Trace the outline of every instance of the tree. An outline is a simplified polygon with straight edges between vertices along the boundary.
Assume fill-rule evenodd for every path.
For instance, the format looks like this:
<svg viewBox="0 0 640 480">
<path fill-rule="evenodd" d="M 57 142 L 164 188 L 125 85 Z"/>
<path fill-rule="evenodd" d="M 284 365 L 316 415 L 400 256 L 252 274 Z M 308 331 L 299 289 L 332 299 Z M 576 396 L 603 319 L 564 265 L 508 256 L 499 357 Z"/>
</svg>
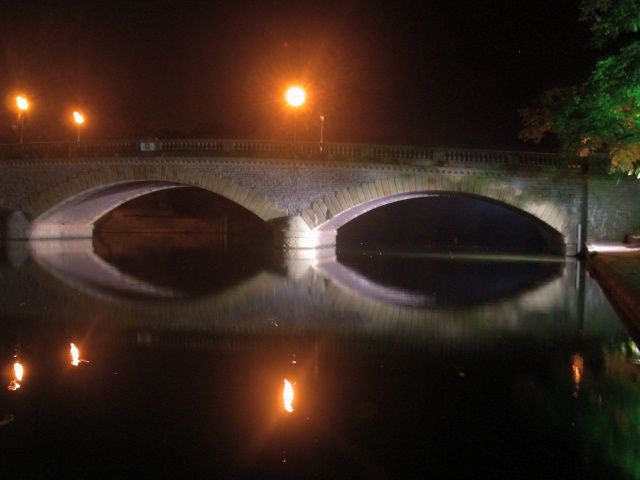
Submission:
<svg viewBox="0 0 640 480">
<path fill-rule="evenodd" d="M 609 155 L 612 170 L 636 175 L 640 180 L 640 39 L 638 33 L 640 26 L 640 0 L 582 0 L 580 20 L 590 23 L 593 34 L 593 45 L 599 49 L 613 49 L 615 53 L 608 54 L 598 61 L 589 77 L 583 84 L 566 88 L 555 88 L 544 92 L 533 106 L 519 110 L 524 129 L 520 133 L 520 139 L 538 142 L 549 133 L 557 135 L 564 153 L 586 157 L 595 153 L 604 153 Z"/>
</svg>

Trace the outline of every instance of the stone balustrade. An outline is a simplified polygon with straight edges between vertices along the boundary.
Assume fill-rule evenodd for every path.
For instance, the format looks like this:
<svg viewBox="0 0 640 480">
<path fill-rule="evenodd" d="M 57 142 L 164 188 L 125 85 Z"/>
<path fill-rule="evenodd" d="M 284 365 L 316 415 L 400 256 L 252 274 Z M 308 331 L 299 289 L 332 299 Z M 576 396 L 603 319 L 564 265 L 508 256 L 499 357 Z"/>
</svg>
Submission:
<svg viewBox="0 0 640 480">
<path fill-rule="evenodd" d="M 585 169 L 586 162 L 578 160 L 569 160 L 557 154 L 507 151 L 429 148 L 424 147 L 339 143 L 301 142 L 297 143 L 255 140 L 193 139 L 143 139 L 94 142 L 70 143 L 59 142 L 0 145 L 0 160 L 67 158 L 138 156 L 161 157 L 165 155 L 190 157 L 203 155 L 212 156 L 293 159 L 379 163 L 428 166 L 461 166 L 487 168 L 492 167 L 518 169 Z"/>
</svg>

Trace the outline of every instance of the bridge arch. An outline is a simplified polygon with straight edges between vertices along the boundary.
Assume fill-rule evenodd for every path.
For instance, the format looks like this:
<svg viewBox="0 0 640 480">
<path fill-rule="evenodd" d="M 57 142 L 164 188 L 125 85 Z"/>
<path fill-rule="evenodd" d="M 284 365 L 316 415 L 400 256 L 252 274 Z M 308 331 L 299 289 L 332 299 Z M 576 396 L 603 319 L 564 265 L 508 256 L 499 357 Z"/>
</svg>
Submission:
<svg viewBox="0 0 640 480">
<path fill-rule="evenodd" d="M 576 245 L 567 241 L 574 236 L 571 230 L 575 226 L 570 223 L 571 212 L 566 204 L 552 201 L 539 193 L 533 192 L 509 178 L 508 182 L 494 176 L 473 176 L 464 174 L 445 176 L 434 173 L 417 173 L 413 174 L 392 176 L 368 183 L 350 187 L 325 196 L 301 212 L 300 216 L 308 230 L 309 243 L 316 242 L 316 248 L 335 243 L 337 229 L 363 214 L 377 208 L 404 200 L 442 195 L 461 194 L 491 201 L 520 212 L 534 219 L 562 236 L 567 254 L 575 253 Z"/>
<path fill-rule="evenodd" d="M 110 170 L 101 169 L 99 175 L 89 172 L 83 175 L 77 175 L 49 190 L 33 196 L 24 207 L 31 220 L 27 235 L 29 239 L 50 238 L 79 238 L 92 236 L 94 222 L 108 212 L 130 200 L 156 191 L 186 187 L 196 187 L 219 195 L 240 205 L 264 221 L 267 221 L 287 215 L 287 211 L 278 207 L 276 203 L 248 188 L 218 175 L 213 175 L 173 165 L 155 165 L 150 163 L 146 168 L 118 166 Z"/>
</svg>

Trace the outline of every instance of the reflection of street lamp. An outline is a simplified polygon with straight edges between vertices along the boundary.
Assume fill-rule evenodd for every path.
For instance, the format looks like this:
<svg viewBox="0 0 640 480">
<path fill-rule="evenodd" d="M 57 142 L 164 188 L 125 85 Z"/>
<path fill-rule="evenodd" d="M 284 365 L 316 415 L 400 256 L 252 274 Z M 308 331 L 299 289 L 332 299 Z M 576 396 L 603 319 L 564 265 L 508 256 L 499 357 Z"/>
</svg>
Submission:
<svg viewBox="0 0 640 480">
<path fill-rule="evenodd" d="M 24 373 L 24 368 L 22 364 L 16 359 L 15 360 L 13 365 L 14 375 L 14 379 L 11 380 L 8 386 L 8 390 L 15 391 L 21 388 L 21 382 L 23 381 Z"/>
<path fill-rule="evenodd" d="M 73 343 L 70 343 L 70 347 L 69 351 L 71 359 L 71 363 L 74 367 L 78 367 L 81 363 L 89 363 L 89 361 L 84 359 L 80 358 L 80 351 L 78 347 Z"/>
<path fill-rule="evenodd" d="M 293 385 L 289 380 L 285 378 L 283 384 L 282 398 L 283 402 L 283 406 L 284 410 L 288 413 L 293 413 L 294 409 L 293 404 L 295 398 L 295 394 L 294 390 Z"/>
<path fill-rule="evenodd" d="M 79 143 L 80 139 L 80 130 L 81 126 L 85 123 L 85 118 L 83 114 L 77 111 L 73 111 L 73 120 L 77 127 L 77 140 Z"/>
<path fill-rule="evenodd" d="M 27 111 L 29 107 L 29 103 L 26 97 L 20 95 L 16 96 L 16 103 L 18 110 L 18 118 L 20 125 L 20 138 L 19 143 L 22 144 L 23 142 L 23 135 L 24 119 Z"/>
<path fill-rule="evenodd" d="M 302 87 L 298 86 L 291 86 L 286 90 L 285 95 L 285 99 L 288 105 L 294 109 L 294 133 L 293 137 L 294 145 L 296 142 L 296 111 L 305 104 L 306 98 L 306 91 Z"/>
<path fill-rule="evenodd" d="M 584 371 L 584 359 L 582 355 L 577 353 L 572 356 L 572 373 L 574 384 L 574 389 L 573 396 L 576 398 L 581 387 L 583 381 Z"/>
</svg>

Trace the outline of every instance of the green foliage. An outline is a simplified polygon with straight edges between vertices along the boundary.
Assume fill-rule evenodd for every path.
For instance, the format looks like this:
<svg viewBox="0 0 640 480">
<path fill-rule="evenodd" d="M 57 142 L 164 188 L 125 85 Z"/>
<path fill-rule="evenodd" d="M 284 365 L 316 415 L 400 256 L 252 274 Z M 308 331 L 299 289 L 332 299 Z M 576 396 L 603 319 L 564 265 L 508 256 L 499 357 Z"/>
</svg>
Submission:
<svg viewBox="0 0 640 480">
<path fill-rule="evenodd" d="M 520 110 L 523 127 L 520 139 L 538 142 L 548 133 L 555 133 L 560 141 L 563 149 L 567 153 L 584 157 L 601 152 L 607 153 L 610 157 L 612 170 L 640 176 L 640 41 L 637 37 L 613 54 L 598 61 L 588 79 L 581 86 L 547 90 L 532 107 Z M 582 19 L 592 19 L 595 42 L 600 45 L 617 37 L 624 32 L 637 32 L 640 25 L 640 5 L 636 6 L 636 0 L 584 0 L 581 7 Z"/>
<path fill-rule="evenodd" d="M 596 47 L 603 47 L 625 33 L 636 33 L 640 28 L 640 2 L 637 0 L 582 0 L 580 7 L 580 20 L 589 23 L 593 34 L 593 42 Z"/>
<path fill-rule="evenodd" d="M 621 50 L 619 54 L 607 57 L 599 61 L 589 78 L 576 94 L 567 96 L 555 116 L 555 126 L 563 144 L 568 150 L 584 156 L 593 152 L 608 151 L 614 169 L 640 175 L 640 92 L 640 42 L 635 42 Z"/>
</svg>

